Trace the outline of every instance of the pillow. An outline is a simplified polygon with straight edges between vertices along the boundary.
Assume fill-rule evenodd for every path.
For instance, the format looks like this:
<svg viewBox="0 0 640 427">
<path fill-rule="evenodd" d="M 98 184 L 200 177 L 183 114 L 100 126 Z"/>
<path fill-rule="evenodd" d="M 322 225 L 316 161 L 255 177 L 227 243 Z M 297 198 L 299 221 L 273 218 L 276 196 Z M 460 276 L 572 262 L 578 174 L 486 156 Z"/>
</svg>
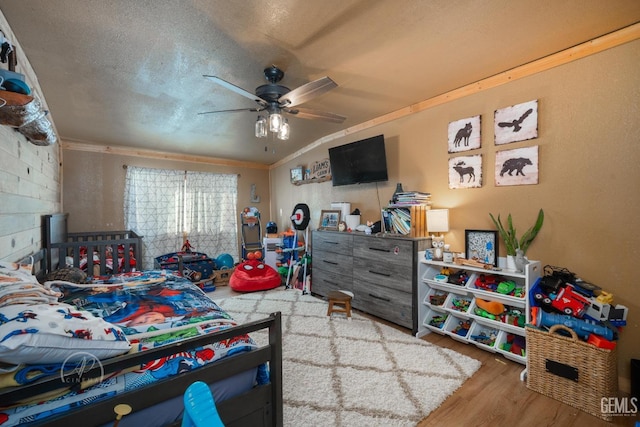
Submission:
<svg viewBox="0 0 640 427">
<path fill-rule="evenodd" d="M 0 361 L 8 363 L 47 364 L 81 360 L 89 353 L 99 359 L 107 358 L 129 352 L 130 344 L 121 329 L 86 311 L 81 311 L 71 305 L 63 303 L 53 303 L 51 304 L 17 304 L 0 307 Z"/>
</svg>

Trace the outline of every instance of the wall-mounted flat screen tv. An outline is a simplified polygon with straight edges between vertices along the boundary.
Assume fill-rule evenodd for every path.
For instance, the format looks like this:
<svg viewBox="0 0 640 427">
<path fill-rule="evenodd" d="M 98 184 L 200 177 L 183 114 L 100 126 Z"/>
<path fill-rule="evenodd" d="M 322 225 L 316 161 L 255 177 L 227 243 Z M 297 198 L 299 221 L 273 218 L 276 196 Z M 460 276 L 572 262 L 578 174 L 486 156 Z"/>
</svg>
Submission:
<svg viewBox="0 0 640 427">
<path fill-rule="evenodd" d="M 329 149 L 329 158 L 331 167 L 332 181 L 333 186 L 338 186 L 376 182 L 388 180 L 384 135 L 380 135 L 335 147 Z"/>
</svg>

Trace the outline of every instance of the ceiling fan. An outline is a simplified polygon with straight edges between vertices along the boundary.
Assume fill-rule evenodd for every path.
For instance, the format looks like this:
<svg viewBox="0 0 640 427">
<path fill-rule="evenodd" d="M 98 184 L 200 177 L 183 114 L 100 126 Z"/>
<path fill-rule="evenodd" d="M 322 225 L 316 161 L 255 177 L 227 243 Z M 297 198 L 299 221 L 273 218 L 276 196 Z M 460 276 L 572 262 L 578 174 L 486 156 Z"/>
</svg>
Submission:
<svg viewBox="0 0 640 427">
<path fill-rule="evenodd" d="M 278 83 L 284 76 L 284 72 L 274 65 L 264 69 L 264 75 L 268 83 L 257 87 L 254 94 L 216 76 L 208 75 L 203 76 L 224 87 L 238 94 L 255 101 L 259 105 L 254 108 L 248 108 L 202 112 L 198 114 L 207 114 L 229 112 L 241 112 L 245 111 L 254 112 L 267 111 L 270 115 L 284 112 L 305 119 L 318 119 L 341 124 L 347 117 L 332 113 L 299 107 L 297 106 L 325 93 L 338 86 L 330 77 L 323 77 L 292 90 Z"/>
</svg>

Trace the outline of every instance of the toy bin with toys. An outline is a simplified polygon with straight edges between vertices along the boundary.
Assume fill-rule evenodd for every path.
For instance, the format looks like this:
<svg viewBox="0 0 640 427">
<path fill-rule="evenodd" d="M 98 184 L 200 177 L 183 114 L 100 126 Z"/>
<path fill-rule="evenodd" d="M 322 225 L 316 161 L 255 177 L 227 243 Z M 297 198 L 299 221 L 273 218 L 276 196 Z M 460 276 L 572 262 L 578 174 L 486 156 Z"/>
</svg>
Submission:
<svg viewBox="0 0 640 427">
<path fill-rule="evenodd" d="M 423 324 L 423 325 L 428 328 L 435 331 L 441 332 L 444 330 L 444 326 L 449 314 L 443 311 L 432 309 L 427 311 Z"/>
<path fill-rule="evenodd" d="M 442 308 L 448 295 L 448 292 L 439 290 L 432 287 L 427 293 L 423 302 L 426 305 L 432 307 L 437 307 Z"/>
<path fill-rule="evenodd" d="M 180 251 L 159 256 L 154 259 L 154 268 L 174 271 L 193 282 L 198 284 L 202 289 L 205 283 L 213 282 L 215 263 L 206 253 Z"/>
<path fill-rule="evenodd" d="M 468 337 L 470 342 L 483 349 L 492 352 L 496 352 L 496 341 L 498 337 L 499 331 L 498 329 L 490 327 L 478 322 L 474 322 L 472 326 Z"/>
<path fill-rule="evenodd" d="M 444 305 L 444 309 L 455 315 L 461 317 L 468 318 L 470 307 L 472 301 L 472 297 L 467 295 L 461 295 L 454 293 L 449 293 L 445 301 Z"/>
<path fill-rule="evenodd" d="M 530 322 L 526 327 L 527 345 L 527 388 L 538 392 L 608 421 L 612 421 L 614 414 L 602 408 L 603 399 L 615 398 L 618 394 L 617 356 L 616 349 L 621 327 L 626 325 L 628 308 L 614 303 L 614 296 L 596 285 L 583 281 L 567 269 L 546 265 L 543 274 L 529 290 Z"/>
<path fill-rule="evenodd" d="M 447 319 L 444 326 L 444 332 L 452 338 L 466 344 L 469 342 L 467 338 L 472 327 L 473 321 L 469 319 L 456 316 L 451 314 Z"/>
<path fill-rule="evenodd" d="M 527 357 L 527 341 L 525 338 L 525 333 L 512 333 L 502 330 L 498 335 L 496 343 L 496 351 L 508 359 L 521 363 L 526 363 Z"/>
</svg>

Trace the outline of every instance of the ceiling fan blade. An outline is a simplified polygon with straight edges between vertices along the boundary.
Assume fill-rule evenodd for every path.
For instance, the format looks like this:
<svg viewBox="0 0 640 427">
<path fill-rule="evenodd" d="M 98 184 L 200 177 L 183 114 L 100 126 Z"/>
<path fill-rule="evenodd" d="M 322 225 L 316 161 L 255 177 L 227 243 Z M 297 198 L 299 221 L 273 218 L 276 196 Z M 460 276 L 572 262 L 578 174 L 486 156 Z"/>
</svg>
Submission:
<svg viewBox="0 0 640 427">
<path fill-rule="evenodd" d="M 287 108 L 283 109 L 288 113 L 296 116 L 300 118 L 309 119 L 315 119 L 327 121 L 335 123 L 343 123 L 346 117 L 333 113 L 328 112 L 324 112 L 306 108 L 296 108 L 292 109 Z"/>
<path fill-rule="evenodd" d="M 266 105 L 265 101 L 256 95 L 245 90 L 241 88 L 218 77 L 209 75 L 203 75 L 203 77 L 207 78 L 220 85 L 238 94 L 255 101 L 262 105 Z"/>
<path fill-rule="evenodd" d="M 217 113 L 238 112 L 257 112 L 262 111 L 265 109 L 263 108 L 246 108 L 242 109 L 236 109 L 220 110 L 203 112 L 199 112 L 198 115 L 202 115 L 209 114 Z"/>
<path fill-rule="evenodd" d="M 321 95 L 338 86 L 330 77 L 324 77 L 305 84 L 297 88 L 292 90 L 278 99 L 279 103 L 284 106 L 291 107 L 301 104 Z"/>
</svg>

